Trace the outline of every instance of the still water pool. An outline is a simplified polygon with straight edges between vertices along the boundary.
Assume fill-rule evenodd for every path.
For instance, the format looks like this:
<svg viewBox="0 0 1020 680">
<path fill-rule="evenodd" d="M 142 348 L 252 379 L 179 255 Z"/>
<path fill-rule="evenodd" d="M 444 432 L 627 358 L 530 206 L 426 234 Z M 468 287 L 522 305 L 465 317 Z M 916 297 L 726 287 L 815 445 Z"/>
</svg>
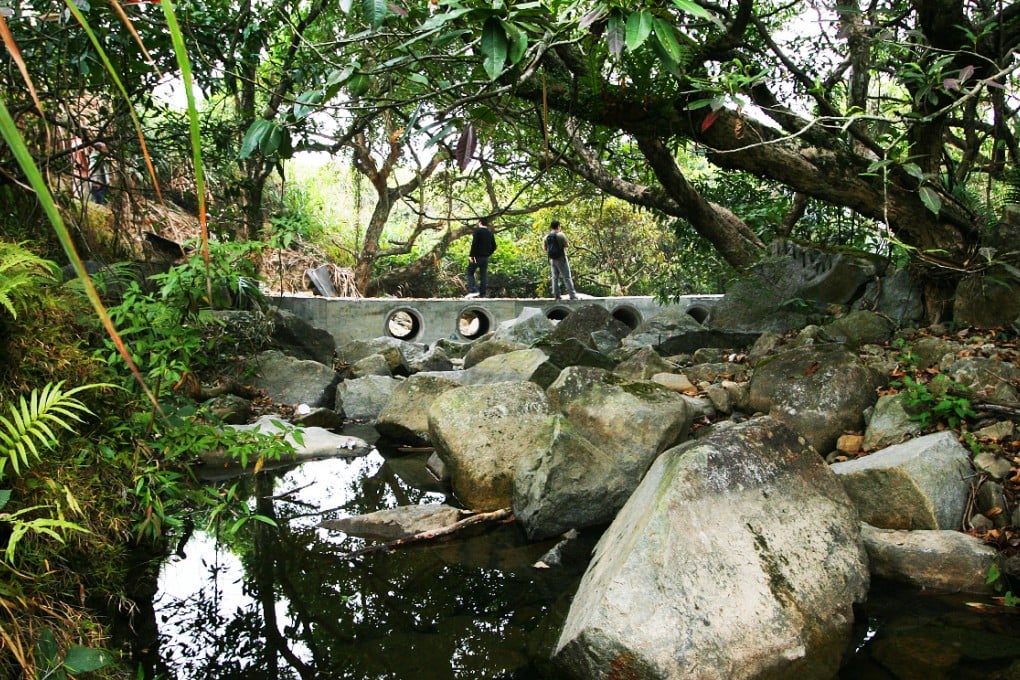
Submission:
<svg viewBox="0 0 1020 680">
<path fill-rule="evenodd" d="M 252 522 L 243 537 L 224 545 L 199 532 L 163 566 L 154 603 L 155 643 L 145 656 L 150 676 L 176 680 L 247 680 L 328 679 L 375 680 L 554 679 L 560 676 L 545 662 L 598 534 L 584 534 L 565 546 L 559 566 L 547 554 L 557 542 L 528 543 L 515 523 L 472 528 L 444 541 L 407 546 L 394 551 L 355 554 L 367 541 L 317 527 L 323 521 L 400 505 L 449 502 L 446 492 L 425 471 L 425 453 L 400 455 L 385 449 L 363 458 L 315 461 L 250 477 L 251 508 L 274 519 L 278 527 Z M 847 665 L 841 680 L 1020 678 L 1020 616 L 1007 609 L 976 609 L 973 598 L 936 597 L 876 583 Z M 371 431 L 351 431 L 356 435 L 372 440 Z M 536 566 L 545 557 L 551 568 Z"/>
</svg>

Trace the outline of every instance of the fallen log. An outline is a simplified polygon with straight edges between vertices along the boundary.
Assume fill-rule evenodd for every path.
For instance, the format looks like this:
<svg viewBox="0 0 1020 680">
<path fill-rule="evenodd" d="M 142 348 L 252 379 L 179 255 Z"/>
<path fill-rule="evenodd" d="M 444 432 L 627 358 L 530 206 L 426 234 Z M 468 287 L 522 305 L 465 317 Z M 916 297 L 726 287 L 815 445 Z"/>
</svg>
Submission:
<svg viewBox="0 0 1020 680">
<path fill-rule="evenodd" d="M 382 551 L 391 551 L 404 546 L 431 540 L 452 534 L 466 527 L 486 522 L 495 522 L 513 519 L 513 513 L 511 508 L 505 508 L 499 510 L 471 515 L 454 523 L 438 529 L 423 532 L 385 543 L 374 544 L 346 554 L 341 557 L 345 559 L 351 558 Z"/>
</svg>

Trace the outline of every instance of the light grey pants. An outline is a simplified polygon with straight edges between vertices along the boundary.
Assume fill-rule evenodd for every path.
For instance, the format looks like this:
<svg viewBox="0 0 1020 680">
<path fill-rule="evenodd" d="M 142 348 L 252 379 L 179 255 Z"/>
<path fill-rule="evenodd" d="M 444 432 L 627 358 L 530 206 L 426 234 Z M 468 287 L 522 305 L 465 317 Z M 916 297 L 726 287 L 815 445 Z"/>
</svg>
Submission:
<svg viewBox="0 0 1020 680">
<path fill-rule="evenodd" d="M 549 259 L 552 274 L 551 289 L 554 298 L 559 299 L 561 296 L 558 279 L 562 280 L 563 287 L 568 294 L 570 299 L 577 299 L 567 258 L 565 257 L 559 259 Z"/>
</svg>

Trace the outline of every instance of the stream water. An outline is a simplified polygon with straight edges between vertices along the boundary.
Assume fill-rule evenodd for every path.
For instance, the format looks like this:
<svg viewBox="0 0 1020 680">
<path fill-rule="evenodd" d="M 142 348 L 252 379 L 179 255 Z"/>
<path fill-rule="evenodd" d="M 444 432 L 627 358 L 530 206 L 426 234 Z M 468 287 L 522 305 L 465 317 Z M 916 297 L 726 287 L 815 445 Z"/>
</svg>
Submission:
<svg viewBox="0 0 1020 680">
<path fill-rule="evenodd" d="M 277 527 L 257 523 L 232 544 L 221 544 L 199 531 L 163 567 L 153 602 L 155 631 L 143 657 L 148 677 L 181 680 L 240 680 L 337 679 L 368 680 L 525 679 L 548 680 L 561 677 L 545 662 L 597 536 L 585 533 L 568 545 L 560 565 L 548 569 L 535 566 L 556 542 L 529 543 L 514 523 L 473 528 L 444 541 L 407 546 L 394 551 L 355 554 L 367 541 L 317 527 L 321 521 L 400 505 L 448 502 L 446 492 L 425 472 L 425 454 L 398 455 L 384 449 L 363 458 L 316 461 L 248 478 L 252 508 L 276 521 Z M 976 597 L 937 597 L 876 583 L 841 680 L 1020 678 L 1020 615 L 1009 609 L 972 606 Z M 351 431 L 371 441 L 371 431 Z"/>
</svg>

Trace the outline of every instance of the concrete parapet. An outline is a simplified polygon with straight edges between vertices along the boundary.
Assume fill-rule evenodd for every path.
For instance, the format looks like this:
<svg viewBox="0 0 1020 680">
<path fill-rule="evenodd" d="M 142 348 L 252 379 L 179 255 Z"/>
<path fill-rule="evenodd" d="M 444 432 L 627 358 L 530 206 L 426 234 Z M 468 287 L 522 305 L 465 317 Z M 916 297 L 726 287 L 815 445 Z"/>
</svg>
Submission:
<svg viewBox="0 0 1020 680">
<path fill-rule="evenodd" d="M 616 318 L 632 329 L 666 307 L 681 306 L 699 321 L 704 321 L 720 295 L 683 296 L 675 303 L 663 305 L 650 296 L 613 297 L 570 300 L 507 298 L 442 299 L 404 298 L 346 298 L 298 295 L 271 296 L 273 304 L 290 311 L 313 326 L 331 332 L 339 347 L 352 341 L 388 337 L 426 344 L 445 338 L 465 342 L 475 339 L 496 328 L 500 323 L 516 318 L 526 308 L 540 308 L 549 319 L 558 321 L 567 317 L 573 309 L 583 305 L 595 304 L 603 306 Z"/>
</svg>

